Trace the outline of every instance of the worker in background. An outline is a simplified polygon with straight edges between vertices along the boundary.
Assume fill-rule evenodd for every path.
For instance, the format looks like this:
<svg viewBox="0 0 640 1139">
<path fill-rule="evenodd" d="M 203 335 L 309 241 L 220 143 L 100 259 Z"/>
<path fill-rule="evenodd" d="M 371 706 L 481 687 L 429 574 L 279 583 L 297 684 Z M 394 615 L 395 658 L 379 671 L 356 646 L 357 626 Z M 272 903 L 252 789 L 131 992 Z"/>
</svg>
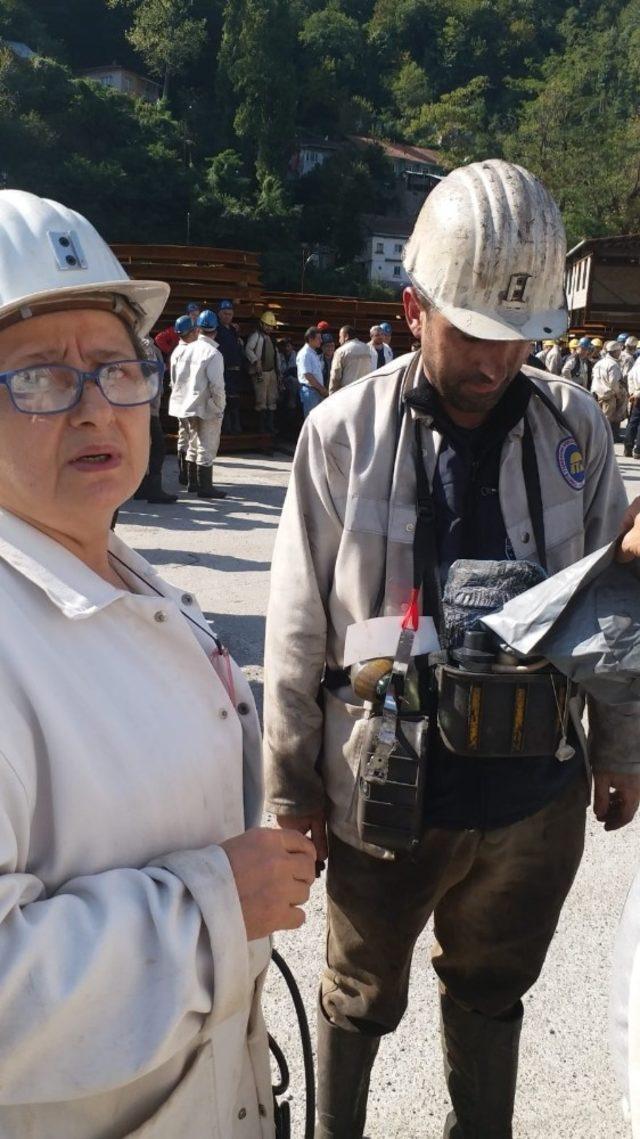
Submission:
<svg viewBox="0 0 640 1139">
<path fill-rule="evenodd" d="M 603 348 L 603 342 L 601 338 L 597 337 L 591 337 L 592 349 L 591 360 L 593 364 L 600 358 Z"/>
<path fill-rule="evenodd" d="M 314 326 L 317 327 L 321 334 L 331 332 L 331 327 L 329 323 L 325 320 L 321 320 Z"/>
<path fill-rule="evenodd" d="M 590 390 L 591 374 L 590 354 L 592 350 L 592 345 L 589 337 L 583 337 L 579 339 L 573 338 L 569 343 L 570 354 L 563 363 L 561 374 L 564 377 L 572 380 L 587 390 Z"/>
<path fill-rule="evenodd" d="M 638 358 L 633 365 L 627 376 L 627 384 L 629 404 L 629 417 L 624 440 L 624 455 L 629 458 L 640 459 L 640 358 Z"/>
<path fill-rule="evenodd" d="M 197 320 L 199 315 L 202 310 L 202 306 L 197 302 L 191 302 L 186 305 L 186 312 L 190 319 L 194 328 L 197 328 Z"/>
<path fill-rule="evenodd" d="M 315 407 L 329 394 L 324 382 L 324 373 L 319 352 L 322 342 L 322 334 L 316 326 L 312 326 L 305 332 L 305 343 L 297 354 L 297 372 L 299 387 L 299 394 L 305 420 Z"/>
<path fill-rule="evenodd" d="M 391 323 L 384 321 L 386 322 L 381 322 L 380 327 L 382 331 L 383 339 L 384 343 L 388 346 L 391 352 L 391 357 L 392 359 L 394 354 L 391 345 L 391 340 L 393 331 Z"/>
<path fill-rule="evenodd" d="M 370 336 L 369 345 L 372 361 L 373 370 L 383 367 L 393 359 L 393 353 L 390 347 L 385 341 L 381 325 L 377 324 L 370 328 Z"/>
<path fill-rule="evenodd" d="M 158 363 L 161 368 L 161 378 L 157 394 L 150 402 L 150 436 L 149 459 L 146 473 L 133 497 L 137 500 L 146 501 L 150 504 L 174 504 L 178 497 L 165 491 L 162 484 L 162 471 L 166 450 L 165 436 L 160 417 L 161 404 L 164 390 L 165 365 L 162 354 L 151 336 L 143 336 L 140 341 L 147 358 Z"/>
<path fill-rule="evenodd" d="M 623 378 L 626 382 L 628 375 L 636 360 L 638 344 L 638 339 L 634 336 L 630 335 L 625 338 L 620 356 L 620 366 Z"/>
<path fill-rule="evenodd" d="M 545 367 L 548 372 L 557 375 L 561 375 L 564 360 L 563 353 L 560 344 L 556 341 L 547 341 L 543 347 L 547 346 L 544 358 Z"/>
<path fill-rule="evenodd" d="M 227 493 L 214 486 L 212 480 L 212 467 L 218 452 L 225 404 L 224 367 L 222 355 L 216 343 L 218 318 L 212 310 L 204 310 L 198 315 L 196 323 L 198 336 L 180 355 L 172 371 L 172 391 L 169 404 L 169 413 L 187 421 L 188 436 L 187 461 L 188 492 L 195 494 L 202 499 L 225 499 Z"/>
<path fill-rule="evenodd" d="M 610 424 L 615 439 L 617 439 L 620 423 L 626 418 L 628 395 L 620 366 L 620 357 L 622 350 L 622 342 L 612 340 L 605 343 L 603 355 L 593 368 L 592 375 L 591 390 L 597 401 L 603 414 Z"/>
<path fill-rule="evenodd" d="M 488 745 L 461 756 L 438 730 L 429 735 L 422 831 L 410 855 L 397 858 L 359 828 L 359 763 L 371 750 L 371 725 L 346 663 L 397 653 L 406 675 L 402 626 L 415 628 L 419 614 L 438 615 L 440 587 L 455 560 L 464 557 L 488 562 L 486 587 L 494 585 L 495 562 L 537 562 L 553 574 L 614 539 L 628 503 L 609 433 L 589 393 L 525 365 L 532 342 L 547 331 L 559 338 L 567 327 L 564 229 L 559 209 L 543 185 L 521 167 L 492 159 L 455 170 L 428 195 L 407 246 L 404 265 L 412 285 L 403 295 L 407 324 L 421 346 L 318 408 L 301 433 L 273 556 L 265 658 L 265 743 L 269 808 L 282 827 L 312 833 L 319 859 L 328 851 L 328 940 L 318 1013 L 318 1139 L 362 1139 L 369 1081 L 381 1036 L 394 1031 L 405 1012 L 414 943 L 433 913 L 437 944 L 432 962 L 440 980 L 444 1057 L 452 1108 L 444 1134 L 451 1139 L 511 1139 L 523 997 L 538 977 L 581 858 L 589 791 L 577 729 L 557 745 L 557 703 L 550 691 L 543 719 L 555 741 L 525 760 L 515 739 L 498 758 Z M 631 821 L 640 800 L 637 703 L 620 712 L 593 701 L 588 715 L 596 816 L 609 830 Z M 434 684 L 429 658 L 419 657 L 415 696 L 422 716 L 454 709 Z M 400 738 L 394 713 L 379 713 L 379 749 Z M 506 716 L 513 711 L 513 687 L 503 690 Z M 362 655 L 346 658 L 347 632 Z M 391 620 L 392 647 L 385 639 L 383 615 Z"/>
<path fill-rule="evenodd" d="M 169 369 L 170 377 L 170 387 L 172 392 L 175 384 L 176 367 L 187 346 L 198 338 L 198 329 L 193 324 L 189 315 L 183 315 L 177 319 L 174 325 L 174 331 L 178 339 L 178 344 L 171 353 Z M 187 418 L 178 418 L 177 456 L 178 462 L 178 481 L 181 486 L 187 486 L 188 482 L 187 461 L 187 453 L 189 441 L 189 430 Z"/>
<path fill-rule="evenodd" d="M 254 389 L 255 401 L 255 409 L 258 415 L 258 428 L 261 433 L 275 434 L 275 412 L 277 408 L 279 392 L 278 356 L 276 344 L 273 338 L 277 328 L 277 321 L 273 312 L 266 310 L 260 317 L 259 327 L 248 338 L 245 345 L 245 353 Z"/>
<path fill-rule="evenodd" d="M 320 352 L 323 375 L 323 382 L 325 389 L 329 390 L 331 367 L 336 348 L 333 333 L 329 332 L 321 333 L 321 347 Z"/>
<path fill-rule="evenodd" d="M 334 355 L 332 363 L 329 385 L 329 394 L 333 393 L 372 372 L 372 365 L 371 352 L 369 346 L 360 340 L 355 329 L 351 326 L 345 325 L 339 330 L 339 346 Z"/>
<path fill-rule="evenodd" d="M 241 377 L 244 360 L 244 346 L 234 322 L 234 309 L 233 300 L 224 299 L 219 303 L 218 314 L 217 344 L 222 355 L 224 363 L 224 376 L 226 400 L 226 406 L 222 429 L 224 434 L 241 434 L 243 429 L 240 414 Z"/>
</svg>

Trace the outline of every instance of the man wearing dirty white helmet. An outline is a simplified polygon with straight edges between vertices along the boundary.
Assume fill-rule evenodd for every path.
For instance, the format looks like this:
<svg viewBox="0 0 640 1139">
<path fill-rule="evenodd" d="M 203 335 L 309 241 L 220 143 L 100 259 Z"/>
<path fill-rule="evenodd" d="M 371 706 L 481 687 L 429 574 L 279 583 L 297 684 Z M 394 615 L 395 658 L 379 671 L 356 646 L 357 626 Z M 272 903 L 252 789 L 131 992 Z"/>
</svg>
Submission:
<svg viewBox="0 0 640 1139">
<path fill-rule="evenodd" d="M 494 160 L 461 167 L 439 183 L 424 205 L 406 250 L 405 266 L 412 284 L 404 293 L 405 319 L 421 350 L 395 360 L 318 408 L 302 430 L 274 553 L 265 660 L 265 736 L 269 807 L 282 826 L 311 833 L 320 858 L 328 850 L 328 942 L 318 1010 L 318 1139 L 363 1136 L 369 1081 L 381 1036 L 394 1030 L 405 1012 L 413 944 L 433 913 L 438 944 L 433 963 L 440 980 L 445 1064 L 453 1107 L 444 1132 L 453 1139 L 511 1139 L 523 995 L 537 978 L 582 854 L 588 789 L 578 729 L 568 725 L 566 738 L 522 759 L 517 731 L 505 752 L 455 750 L 441 726 L 429 736 L 423 810 L 411 856 L 394 858 L 381 831 L 379 844 L 361 824 L 373 817 L 357 775 L 364 756 L 385 764 L 384 714 L 380 712 L 379 753 L 366 750 L 372 705 L 362 705 L 360 679 L 349 666 L 375 657 L 401 661 L 401 622 L 417 625 L 419 612 L 437 616 L 441 586 L 455 560 L 536 562 L 552 574 L 613 539 L 627 503 L 607 427 L 594 400 L 577 385 L 524 364 L 534 340 L 559 339 L 568 327 L 564 292 L 565 236 L 559 210 L 543 184 L 521 167 Z M 610 830 L 631 820 L 640 799 L 637 710 L 628 708 L 624 717 L 593 703 L 590 715 L 590 761 L 594 772 L 596 817 Z M 429 659 L 423 655 L 415 660 L 420 714 L 442 710 L 442 690 L 435 695 Z M 557 709 L 549 705 L 544 722 L 557 727 Z"/>
</svg>

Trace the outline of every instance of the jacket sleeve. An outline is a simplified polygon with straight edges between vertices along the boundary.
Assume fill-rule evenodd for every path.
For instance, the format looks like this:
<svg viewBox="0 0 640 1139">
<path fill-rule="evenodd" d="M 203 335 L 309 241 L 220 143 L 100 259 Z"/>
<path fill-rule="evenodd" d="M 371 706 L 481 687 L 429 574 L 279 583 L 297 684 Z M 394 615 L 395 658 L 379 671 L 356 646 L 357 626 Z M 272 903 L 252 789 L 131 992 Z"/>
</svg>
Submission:
<svg viewBox="0 0 640 1139">
<path fill-rule="evenodd" d="M 591 458 L 588 463 L 588 476 L 585 482 L 585 555 L 600 549 L 616 538 L 628 500 L 614 451 L 611 429 L 602 416 L 595 417 L 593 432 L 587 446 L 587 453 Z M 624 771 L 640 774 L 640 701 L 612 707 L 589 697 L 589 758 L 593 770 Z"/>
<path fill-rule="evenodd" d="M 330 395 L 342 387 L 343 363 L 343 355 L 339 348 L 334 355 L 331 366 L 329 388 Z"/>
<path fill-rule="evenodd" d="M 226 403 L 226 397 L 224 381 L 224 363 L 222 355 L 218 352 L 207 361 L 206 368 L 206 373 L 208 388 L 208 399 L 209 403 L 220 415 L 224 414 Z"/>
<path fill-rule="evenodd" d="M 209 1013 L 219 1022 L 243 1008 L 250 997 L 249 952 L 240 904 L 229 862 L 220 846 L 171 854 L 146 867 L 116 869 L 72 879 L 51 895 L 36 875 L 19 871 L 29 847 L 33 798 L 16 775 L 14 766 L 0 752 L 0 1071 L 0 1104 L 50 1103 L 98 1094 L 121 1087 L 166 1062 L 196 1037 Z"/>
<path fill-rule="evenodd" d="M 324 798 L 322 780 L 315 767 L 322 745 L 322 713 L 318 699 L 326 656 L 327 608 L 343 527 L 331 493 L 344 480 L 332 457 L 331 448 L 321 438 L 311 416 L 306 420 L 297 448 L 272 560 L 270 601 L 267 616 L 265 654 L 265 767 L 268 810 L 278 814 L 305 814 L 323 805 Z"/>
<path fill-rule="evenodd" d="M 245 355 L 249 363 L 258 366 L 261 364 L 261 339 L 257 330 L 248 337 L 245 347 Z"/>
</svg>

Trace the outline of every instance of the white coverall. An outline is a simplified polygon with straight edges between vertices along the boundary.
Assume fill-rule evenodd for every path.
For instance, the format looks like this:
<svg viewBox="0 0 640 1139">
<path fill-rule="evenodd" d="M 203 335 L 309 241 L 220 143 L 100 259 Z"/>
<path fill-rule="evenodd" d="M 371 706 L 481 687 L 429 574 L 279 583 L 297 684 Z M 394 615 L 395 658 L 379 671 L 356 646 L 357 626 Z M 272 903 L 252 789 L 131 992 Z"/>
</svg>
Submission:
<svg viewBox="0 0 640 1139">
<path fill-rule="evenodd" d="M 188 345 L 178 358 L 174 369 L 172 360 L 172 392 L 169 403 L 169 414 L 187 420 L 189 436 L 186 459 L 190 462 L 196 462 L 198 466 L 211 467 L 218 452 L 223 417 L 226 404 L 223 357 L 213 337 L 201 333 L 197 340 Z"/>
<path fill-rule="evenodd" d="M 613 355 L 606 353 L 593 367 L 591 393 L 596 396 L 599 405 L 606 419 L 611 423 L 615 425 L 619 423 L 626 417 L 627 409 L 627 391 L 623 382 L 622 373 L 619 363 Z"/>
</svg>

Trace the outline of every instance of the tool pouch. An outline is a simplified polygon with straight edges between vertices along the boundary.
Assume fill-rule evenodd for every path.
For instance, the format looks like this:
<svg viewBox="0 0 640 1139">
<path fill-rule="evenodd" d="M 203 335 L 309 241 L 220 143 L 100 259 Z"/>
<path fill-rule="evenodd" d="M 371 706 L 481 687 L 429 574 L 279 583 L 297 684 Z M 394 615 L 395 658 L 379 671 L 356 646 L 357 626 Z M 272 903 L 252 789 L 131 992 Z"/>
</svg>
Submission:
<svg viewBox="0 0 640 1139">
<path fill-rule="evenodd" d="M 379 757 L 379 743 L 383 726 L 383 716 L 373 714 L 369 717 L 360 759 L 357 792 L 357 825 L 359 835 L 363 842 L 375 845 L 395 853 L 411 851 L 419 842 L 423 831 L 423 804 L 428 752 L 429 718 L 422 715 L 398 715 L 395 722 L 395 731 L 388 755 L 381 761 Z"/>
<path fill-rule="evenodd" d="M 458 755 L 483 758 L 551 756 L 555 754 L 562 739 L 567 695 L 567 679 L 555 670 L 529 673 L 520 671 L 509 674 L 478 673 L 443 664 L 436 671 L 438 686 L 438 725 L 441 737 L 447 749 Z"/>
</svg>

